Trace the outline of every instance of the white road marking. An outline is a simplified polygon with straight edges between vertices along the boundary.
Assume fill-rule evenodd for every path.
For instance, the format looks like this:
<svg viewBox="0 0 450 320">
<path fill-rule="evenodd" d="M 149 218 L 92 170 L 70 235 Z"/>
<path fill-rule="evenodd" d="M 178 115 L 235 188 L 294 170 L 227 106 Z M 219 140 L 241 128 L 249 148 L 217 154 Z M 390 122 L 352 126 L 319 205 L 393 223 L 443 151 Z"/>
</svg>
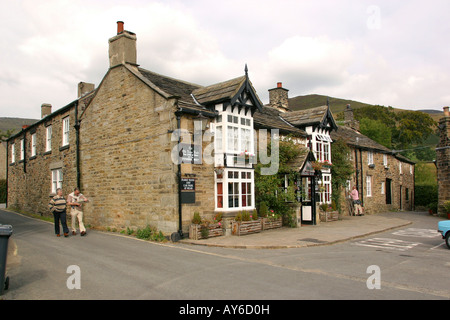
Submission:
<svg viewBox="0 0 450 320">
<path fill-rule="evenodd" d="M 421 244 L 422 243 L 404 241 L 402 240 L 386 238 L 371 238 L 373 239 L 369 239 L 361 241 L 355 243 L 356 245 L 363 246 L 379 248 L 390 249 L 402 251 L 405 251 L 414 247 Z"/>
<path fill-rule="evenodd" d="M 437 237 L 442 235 L 436 230 L 434 229 L 430 229 L 410 228 L 406 228 L 408 229 L 404 229 L 396 231 L 392 233 L 393 235 L 404 236 L 414 237 L 427 238 L 432 238 Z"/>
</svg>

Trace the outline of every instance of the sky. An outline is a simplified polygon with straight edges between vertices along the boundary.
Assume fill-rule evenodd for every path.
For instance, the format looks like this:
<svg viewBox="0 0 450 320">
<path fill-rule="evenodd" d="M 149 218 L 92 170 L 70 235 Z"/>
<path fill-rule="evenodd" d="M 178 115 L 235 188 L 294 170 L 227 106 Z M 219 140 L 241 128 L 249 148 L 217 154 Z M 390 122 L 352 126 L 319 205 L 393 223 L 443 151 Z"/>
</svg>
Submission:
<svg viewBox="0 0 450 320">
<path fill-rule="evenodd" d="M 277 82 L 282 82 L 284 88 L 289 89 L 289 97 L 310 94 L 319 94 L 374 104 L 415 110 L 424 109 L 441 110 L 450 104 L 450 0 L 371 1 L 359 0 L 296 0 L 260 1 L 246 0 L 177 0 L 156 1 L 126 0 L 57 0 L 39 1 L 1 0 L 0 20 L 4 30 L 0 38 L 0 117 L 40 118 L 41 103 L 52 103 L 53 111 L 65 106 L 77 98 L 77 86 L 80 81 L 99 84 L 109 68 L 108 53 L 108 39 L 117 34 L 117 21 L 124 21 L 126 29 L 137 34 L 138 64 L 145 69 L 201 85 L 210 85 L 243 75 L 247 63 L 250 79 L 263 103 L 268 103 L 268 89 L 276 87 Z"/>
</svg>

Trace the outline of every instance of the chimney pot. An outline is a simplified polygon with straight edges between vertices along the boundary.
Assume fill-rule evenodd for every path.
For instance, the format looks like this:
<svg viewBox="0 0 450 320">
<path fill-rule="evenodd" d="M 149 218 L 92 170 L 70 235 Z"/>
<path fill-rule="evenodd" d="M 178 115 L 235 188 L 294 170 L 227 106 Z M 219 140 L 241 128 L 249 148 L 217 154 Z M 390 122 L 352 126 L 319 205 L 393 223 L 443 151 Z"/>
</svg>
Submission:
<svg viewBox="0 0 450 320">
<path fill-rule="evenodd" d="M 444 116 L 446 117 L 450 117 L 449 106 L 447 106 L 443 108 L 444 112 Z"/>
<path fill-rule="evenodd" d="M 28 128 L 30 126 L 28 125 L 23 125 L 22 128 L 24 130 Z"/>
<path fill-rule="evenodd" d="M 119 34 L 123 32 L 124 30 L 124 22 L 122 21 L 117 21 L 117 34 Z"/>
<path fill-rule="evenodd" d="M 278 82 L 277 84 L 277 88 L 282 88 L 282 82 Z"/>
<path fill-rule="evenodd" d="M 113 37 L 109 39 L 109 53 L 110 67 L 114 67 L 121 64 L 126 64 L 137 65 L 137 54 L 136 41 L 137 39 L 135 34 L 129 31 L 124 30 L 122 21 L 117 21 L 118 29 L 118 34 Z"/>
</svg>

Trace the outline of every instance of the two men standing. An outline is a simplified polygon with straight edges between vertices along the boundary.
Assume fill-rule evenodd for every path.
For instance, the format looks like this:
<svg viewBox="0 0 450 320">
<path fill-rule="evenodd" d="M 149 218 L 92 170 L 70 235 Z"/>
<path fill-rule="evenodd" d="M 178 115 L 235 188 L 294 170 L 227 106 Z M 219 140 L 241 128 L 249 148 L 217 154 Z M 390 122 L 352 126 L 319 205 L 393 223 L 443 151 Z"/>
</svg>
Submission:
<svg viewBox="0 0 450 320">
<path fill-rule="evenodd" d="M 66 207 L 68 204 L 71 208 L 70 212 L 72 219 L 72 235 L 76 235 L 77 226 L 76 225 L 76 221 L 78 220 L 79 227 L 81 236 L 86 235 L 86 229 L 83 222 L 83 217 L 82 204 L 89 201 L 82 193 L 81 195 L 79 188 L 75 188 L 73 192 L 69 194 L 66 201 L 61 188 L 56 189 L 56 196 L 51 199 L 49 203 L 49 210 L 53 213 L 54 217 L 55 229 L 55 233 L 59 238 L 60 234 L 60 230 L 59 223 L 61 222 L 63 228 L 64 236 L 68 238 L 69 232 L 66 221 Z"/>
</svg>

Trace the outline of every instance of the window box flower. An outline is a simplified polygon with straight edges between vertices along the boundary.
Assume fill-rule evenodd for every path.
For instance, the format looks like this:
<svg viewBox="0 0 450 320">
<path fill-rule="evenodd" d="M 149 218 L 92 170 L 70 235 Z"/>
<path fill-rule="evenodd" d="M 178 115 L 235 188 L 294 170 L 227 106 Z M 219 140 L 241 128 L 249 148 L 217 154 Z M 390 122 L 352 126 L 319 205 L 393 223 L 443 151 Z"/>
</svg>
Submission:
<svg viewBox="0 0 450 320">
<path fill-rule="evenodd" d="M 282 216 L 275 213 L 273 212 L 275 211 L 271 210 L 270 211 L 267 215 L 267 216 L 262 218 L 262 230 L 267 230 L 271 229 L 280 228 L 282 227 Z"/>
<path fill-rule="evenodd" d="M 251 213 L 247 211 L 241 212 L 236 215 L 235 220 L 233 220 L 231 224 L 232 234 L 235 235 L 240 236 L 254 233 L 258 233 L 262 231 L 262 224 L 261 220 L 257 215 L 256 210 Z"/>
<path fill-rule="evenodd" d="M 220 213 L 214 217 L 214 219 L 212 222 L 201 219 L 198 213 L 196 212 L 193 219 L 192 218 L 192 223 L 189 228 L 189 238 L 193 240 L 197 240 L 220 236 L 224 235 L 223 225 L 222 218 L 222 214 Z"/>
</svg>

